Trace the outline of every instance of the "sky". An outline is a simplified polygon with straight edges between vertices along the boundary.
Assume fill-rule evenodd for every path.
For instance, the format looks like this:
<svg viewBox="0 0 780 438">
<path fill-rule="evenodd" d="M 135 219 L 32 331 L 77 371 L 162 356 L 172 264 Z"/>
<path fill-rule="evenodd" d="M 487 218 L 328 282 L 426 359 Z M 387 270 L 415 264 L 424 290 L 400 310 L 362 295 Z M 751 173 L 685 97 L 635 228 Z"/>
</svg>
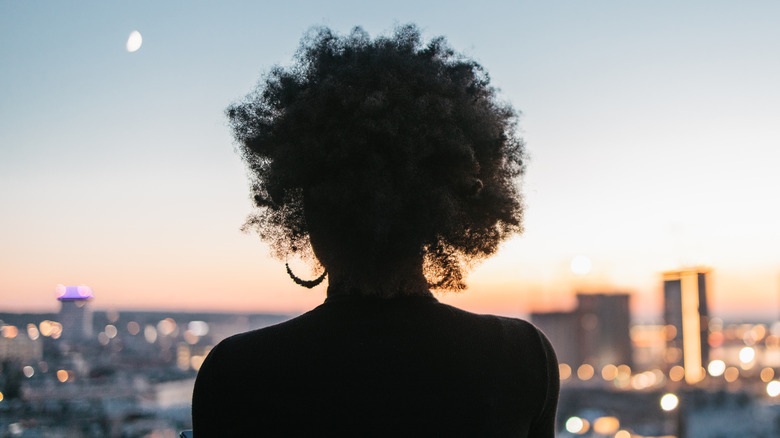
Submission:
<svg viewBox="0 0 780 438">
<path fill-rule="evenodd" d="M 307 291 L 288 279 L 283 262 L 270 257 L 267 245 L 239 229 L 251 209 L 247 176 L 228 129 L 223 109 L 249 92 L 272 66 L 290 64 L 302 36 L 314 26 L 327 26 L 342 34 L 359 25 L 373 36 L 390 33 L 397 24 L 417 23 L 427 40 L 443 34 L 453 48 L 484 65 L 501 97 L 521 112 L 519 134 L 525 139 L 530 159 L 522 185 L 526 206 L 525 234 L 506 242 L 497 255 L 470 272 L 467 292 L 439 295 L 440 300 L 474 311 L 523 316 L 533 311 L 571 310 L 575 292 L 630 292 L 636 318 L 660 318 L 663 271 L 693 266 L 709 267 L 711 313 L 725 317 L 777 318 L 780 311 L 780 146 L 780 3 L 772 1 L 545 1 L 421 2 L 307 1 L 27 2 L 0 0 L 0 311 L 56 311 L 56 284 L 92 286 L 96 308 L 197 310 L 299 313 L 320 304 L 326 295 L 324 285 Z M 586 274 L 573 273 L 570 264 L 575 256 L 587 256 L 593 268 Z M 143 35 L 140 50 L 129 52 L 126 43 L 133 30 Z M 301 278 L 311 274 L 303 263 L 290 261 Z"/>
</svg>

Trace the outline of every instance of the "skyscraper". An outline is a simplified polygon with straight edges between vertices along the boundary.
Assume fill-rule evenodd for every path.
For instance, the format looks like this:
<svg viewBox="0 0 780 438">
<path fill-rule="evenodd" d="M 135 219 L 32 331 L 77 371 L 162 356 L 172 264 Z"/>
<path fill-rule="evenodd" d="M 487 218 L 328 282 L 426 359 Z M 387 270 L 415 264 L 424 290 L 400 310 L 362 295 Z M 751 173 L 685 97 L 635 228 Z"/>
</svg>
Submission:
<svg viewBox="0 0 780 438">
<path fill-rule="evenodd" d="M 623 364 L 632 365 L 632 346 L 630 336 L 630 314 L 629 307 L 630 295 L 625 293 L 577 293 L 577 308 L 572 312 L 531 313 L 531 320 L 547 335 L 554 347 L 560 363 L 576 366 L 586 363 L 599 368 L 609 364 L 618 365 Z"/>
<path fill-rule="evenodd" d="M 670 271 L 663 273 L 664 294 L 664 318 L 667 329 L 667 344 L 666 361 L 669 368 L 675 365 L 682 365 L 685 371 L 685 381 L 691 384 L 698 382 L 704 377 L 704 368 L 708 362 L 709 356 L 708 331 L 708 312 L 706 286 L 706 275 L 708 271 L 702 268 L 692 268 L 676 271 Z"/>
<path fill-rule="evenodd" d="M 62 325 L 62 333 L 61 338 L 65 341 L 72 344 L 88 338 L 92 335 L 92 310 L 88 304 L 93 298 L 93 294 L 92 289 L 88 286 L 70 286 L 58 285 L 56 288 L 57 298 L 61 305 L 59 316 L 60 322 Z"/>
</svg>

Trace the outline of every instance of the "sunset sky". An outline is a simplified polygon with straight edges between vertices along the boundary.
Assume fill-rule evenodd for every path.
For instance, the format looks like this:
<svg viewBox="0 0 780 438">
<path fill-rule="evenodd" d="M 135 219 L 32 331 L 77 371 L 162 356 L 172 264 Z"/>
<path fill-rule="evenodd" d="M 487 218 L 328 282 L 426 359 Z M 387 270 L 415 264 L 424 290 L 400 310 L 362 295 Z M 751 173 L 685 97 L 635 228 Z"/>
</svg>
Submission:
<svg viewBox="0 0 780 438">
<path fill-rule="evenodd" d="M 660 316 L 661 271 L 700 264 L 712 269 L 710 296 L 714 315 L 777 318 L 780 305 L 780 2 L 772 1 L 528 1 L 494 2 L 237 1 L 35 2 L 0 0 L 0 311 L 56 311 L 56 284 L 92 286 L 97 308 L 157 308 L 238 311 L 303 312 L 324 300 L 325 286 L 305 291 L 287 277 L 283 261 L 272 259 L 258 238 L 238 230 L 251 210 L 245 169 L 235 152 L 223 109 L 246 94 L 272 66 L 289 64 L 302 36 L 313 26 L 325 25 L 343 34 L 358 24 L 373 36 L 391 32 L 397 24 L 418 23 L 427 39 L 443 34 L 455 49 L 477 60 L 487 69 L 501 96 L 522 112 L 520 127 L 531 159 L 522 185 L 527 204 L 525 234 L 506 243 L 497 256 L 471 272 L 468 291 L 440 299 L 473 311 L 520 315 L 535 310 L 571 309 L 574 290 L 631 292 L 637 317 L 652 318 Z M 569 262 L 579 254 L 593 262 L 589 274 L 573 274 Z M 131 53 L 125 43 L 136 29 L 144 40 L 139 50 Z M 303 265 L 292 263 L 302 278 L 310 275 Z"/>
</svg>

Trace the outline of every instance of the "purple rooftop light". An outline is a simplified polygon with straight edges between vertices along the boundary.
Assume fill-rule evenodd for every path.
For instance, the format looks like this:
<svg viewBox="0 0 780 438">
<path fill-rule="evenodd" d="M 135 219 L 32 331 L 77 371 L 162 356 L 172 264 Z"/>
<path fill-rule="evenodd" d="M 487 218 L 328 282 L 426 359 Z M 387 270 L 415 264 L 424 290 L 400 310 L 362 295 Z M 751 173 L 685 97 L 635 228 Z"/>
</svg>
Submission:
<svg viewBox="0 0 780 438">
<path fill-rule="evenodd" d="M 60 284 L 56 287 L 57 299 L 60 300 L 85 300 L 94 298 L 92 289 L 88 286 L 83 285 L 79 286 L 65 286 Z"/>
</svg>

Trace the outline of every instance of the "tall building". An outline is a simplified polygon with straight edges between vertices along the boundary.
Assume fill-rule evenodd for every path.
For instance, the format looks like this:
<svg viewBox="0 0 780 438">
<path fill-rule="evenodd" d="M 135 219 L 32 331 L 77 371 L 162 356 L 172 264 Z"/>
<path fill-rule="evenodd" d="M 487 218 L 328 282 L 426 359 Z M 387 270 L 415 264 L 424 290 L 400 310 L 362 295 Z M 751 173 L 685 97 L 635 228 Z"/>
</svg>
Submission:
<svg viewBox="0 0 780 438">
<path fill-rule="evenodd" d="M 586 363 L 599 368 L 608 364 L 619 365 L 624 364 L 632 366 L 632 346 L 630 336 L 630 314 L 629 307 L 630 295 L 625 293 L 601 293 L 593 294 L 577 293 L 577 307 L 572 312 L 532 313 L 531 321 L 544 332 L 555 348 L 559 361 L 575 367 Z"/>
<path fill-rule="evenodd" d="M 608 364 L 621 365 L 619 364 L 633 365 L 632 356 L 632 346 L 630 336 L 630 312 L 629 307 L 630 295 L 625 293 L 601 294 L 577 294 L 578 303 L 577 310 L 579 326 L 579 341 L 583 362 L 602 367 Z"/>
<path fill-rule="evenodd" d="M 59 313 L 59 321 L 62 325 L 62 333 L 61 338 L 67 342 L 73 344 L 91 337 L 92 333 L 92 311 L 89 303 L 93 298 L 93 290 L 88 286 L 70 286 L 58 285 L 56 289 L 57 298 L 61 305 Z"/>
<path fill-rule="evenodd" d="M 707 270 L 700 268 L 693 268 L 676 271 L 663 272 L 664 310 L 664 318 L 667 330 L 666 362 L 669 368 L 679 364 L 685 369 L 685 381 L 692 384 L 701 380 L 704 376 L 704 367 L 708 364 L 709 355 L 708 332 L 708 315 L 706 279 Z"/>
</svg>

